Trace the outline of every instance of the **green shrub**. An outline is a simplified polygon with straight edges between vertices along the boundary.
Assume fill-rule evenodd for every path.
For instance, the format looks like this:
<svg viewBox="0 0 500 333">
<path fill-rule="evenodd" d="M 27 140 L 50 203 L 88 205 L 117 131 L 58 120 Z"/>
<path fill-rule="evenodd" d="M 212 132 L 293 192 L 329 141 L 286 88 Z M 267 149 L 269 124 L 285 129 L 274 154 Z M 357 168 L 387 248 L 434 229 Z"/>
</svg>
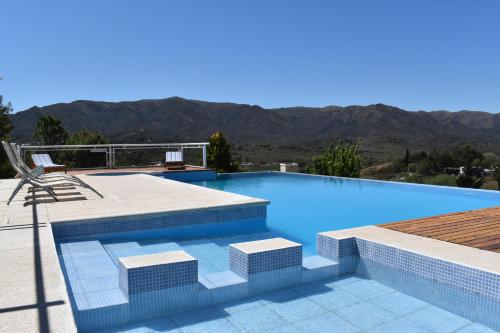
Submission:
<svg viewBox="0 0 500 333">
<path fill-rule="evenodd" d="M 233 172 L 238 171 L 239 167 L 237 163 L 233 162 L 231 152 L 231 145 L 227 141 L 224 136 L 223 132 L 215 132 L 209 139 L 209 143 L 210 145 L 207 150 L 207 158 L 208 166 L 218 172 Z"/>
<path fill-rule="evenodd" d="M 360 176 L 361 168 L 361 159 L 359 153 L 359 144 L 343 144 L 341 142 L 335 146 L 331 146 L 319 156 L 314 158 L 312 166 L 308 170 L 309 172 L 314 174 L 357 178 Z"/>
</svg>

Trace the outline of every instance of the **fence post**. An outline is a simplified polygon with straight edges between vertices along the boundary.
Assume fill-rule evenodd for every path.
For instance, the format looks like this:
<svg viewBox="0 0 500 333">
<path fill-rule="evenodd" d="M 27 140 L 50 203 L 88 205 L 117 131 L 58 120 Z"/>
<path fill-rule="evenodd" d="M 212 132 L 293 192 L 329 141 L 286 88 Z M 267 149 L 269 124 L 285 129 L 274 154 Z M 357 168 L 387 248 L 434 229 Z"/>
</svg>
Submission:
<svg viewBox="0 0 500 333">
<path fill-rule="evenodd" d="M 207 168 L 207 156 L 206 147 L 207 149 L 206 145 L 203 145 L 202 152 L 203 150 L 203 168 Z"/>
<path fill-rule="evenodd" d="M 109 168 L 109 148 L 107 148 L 105 154 L 106 164 L 106 168 Z"/>
</svg>

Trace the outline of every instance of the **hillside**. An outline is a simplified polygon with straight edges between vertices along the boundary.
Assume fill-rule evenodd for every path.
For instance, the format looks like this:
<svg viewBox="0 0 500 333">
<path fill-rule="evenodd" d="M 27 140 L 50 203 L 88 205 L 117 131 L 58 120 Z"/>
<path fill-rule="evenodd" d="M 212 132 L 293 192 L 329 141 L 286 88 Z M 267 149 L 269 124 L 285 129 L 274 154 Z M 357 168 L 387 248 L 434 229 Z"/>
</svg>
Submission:
<svg viewBox="0 0 500 333">
<path fill-rule="evenodd" d="M 210 134 L 218 130 L 223 131 L 244 159 L 267 161 L 290 159 L 308 159 L 326 145 L 340 139 L 350 141 L 363 140 L 362 149 L 365 157 L 380 161 L 402 155 L 407 147 L 414 151 L 447 148 L 457 144 L 470 143 L 480 150 L 500 153 L 500 114 L 468 111 L 454 112 L 441 111 L 429 112 L 420 111 L 412 112 L 381 104 L 342 107 L 332 106 L 320 108 L 301 107 L 270 109 L 250 105 L 229 103 L 216 103 L 172 97 L 167 99 L 118 102 L 79 101 L 56 104 L 40 108 L 34 107 L 12 115 L 14 127 L 13 138 L 19 142 L 30 142 L 33 130 L 39 117 L 46 114 L 59 118 L 70 132 L 85 128 L 101 132 L 112 142 L 174 142 L 205 141 Z"/>
</svg>

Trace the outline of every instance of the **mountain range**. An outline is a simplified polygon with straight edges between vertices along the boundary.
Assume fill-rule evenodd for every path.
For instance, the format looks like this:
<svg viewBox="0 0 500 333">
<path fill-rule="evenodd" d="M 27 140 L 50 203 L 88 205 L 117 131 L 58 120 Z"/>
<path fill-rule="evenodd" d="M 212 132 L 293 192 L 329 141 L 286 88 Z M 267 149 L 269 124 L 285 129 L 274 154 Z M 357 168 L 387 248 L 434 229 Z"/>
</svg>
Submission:
<svg viewBox="0 0 500 333">
<path fill-rule="evenodd" d="M 361 138 L 363 157 L 379 161 L 403 156 L 406 148 L 414 151 L 450 148 L 455 145 L 470 144 L 480 151 L 500 153 L 500 114 L 475 111 L 450 112 L 446 111 L 407 111 L 396 107 L 380 104 L 361 106 L 292 107 L 268 109 L 255 105 L 210 102 L 173 97 L 164 99 L 117 102 L 107 102 L 80 100 L 69 103 L 60 103 L 42 107 L 34 107 L 11 115 L 14 128 L 12 135 L 17 142 L 24 143 L 30 142 L 37 121 L 43 114 L 59 118 L 68 131 L 73 132 L 85 128 L 104 134 L 110 142 L 132 143 L 155 142 L 194 142 L 205 141 L 214 131 L 223 131 L 234 146 L 235 155 L 254 161 L 307 160 L 329 144 L 339 141 L 356 142 Z"/>
</svg>

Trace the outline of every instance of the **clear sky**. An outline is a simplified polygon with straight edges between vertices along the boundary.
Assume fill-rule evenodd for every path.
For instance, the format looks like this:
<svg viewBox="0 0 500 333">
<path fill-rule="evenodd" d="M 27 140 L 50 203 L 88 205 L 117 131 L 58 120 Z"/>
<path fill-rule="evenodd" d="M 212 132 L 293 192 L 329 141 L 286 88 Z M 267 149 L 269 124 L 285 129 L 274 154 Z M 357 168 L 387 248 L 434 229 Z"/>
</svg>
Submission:
<svg viewBox="0 0 500 333">
<path fill-rule="evenodd" d="M 412 110 L 465 109 L 500 112 L 500 0 L 364 0 L 327 1 L 259 0 L 196 1 L 182 0 L 60 0 L 1 0 L 0 5 L 0 77 L 0 94 L 19 111 L 34 105 L 40 106 L 79 99 L 114 101 L 176 96 L 213 101 L 227 101 L 260 105 L 266 107 L 339 105 L 385 103 Z"/>
</svg>

